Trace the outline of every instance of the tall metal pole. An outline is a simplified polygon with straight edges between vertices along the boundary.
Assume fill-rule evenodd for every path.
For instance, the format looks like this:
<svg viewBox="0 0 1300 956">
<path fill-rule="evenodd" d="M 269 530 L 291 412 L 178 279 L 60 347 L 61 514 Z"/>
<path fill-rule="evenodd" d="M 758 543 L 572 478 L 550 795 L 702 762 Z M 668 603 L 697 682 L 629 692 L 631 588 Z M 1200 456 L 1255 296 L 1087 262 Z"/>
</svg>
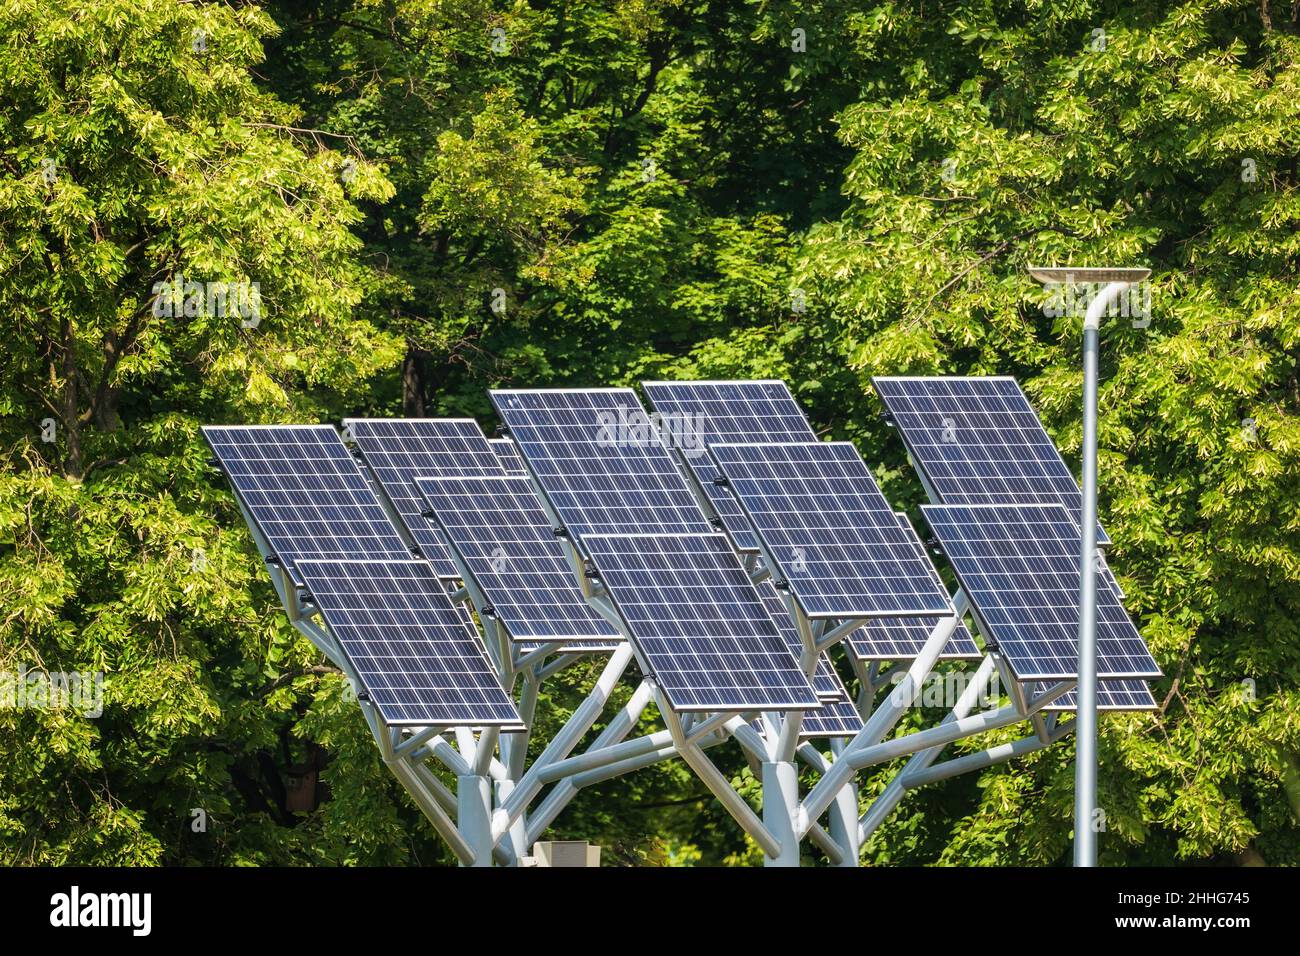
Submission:
<svg viewBox="0 0 1300 956">
<path fill-rule="evenodd" d="M 1097 681 L 1096 627 L 1097 417 L 1099 319 L 1129 284 L 1114 281 L 1106 285 L 1088 307 L 1083 323 L 1083 353 L 1084 375 L 1082 489 L 1080 567 L 1080 617 L 1078 647 L 1077 721 L 1076 725 L 1075 828 L 1074 864 L 1078 867 L 1096 866 L 1097 849 L 1096 844 L 1097 715 L 1096 703 Z"/>
</svg>

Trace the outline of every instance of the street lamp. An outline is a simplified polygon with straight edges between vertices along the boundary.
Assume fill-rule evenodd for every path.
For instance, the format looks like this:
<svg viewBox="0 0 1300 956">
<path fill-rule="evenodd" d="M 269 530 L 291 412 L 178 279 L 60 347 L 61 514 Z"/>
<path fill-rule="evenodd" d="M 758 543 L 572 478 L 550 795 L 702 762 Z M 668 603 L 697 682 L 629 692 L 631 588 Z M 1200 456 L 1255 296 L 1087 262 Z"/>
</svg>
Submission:
<svg viewBox="0 0 1300 956">
<path fill-rule="evenodd" d="M 1029 267 L 1030 276 L 1045 284 L 1087 283 L 1103 286 L 1087 307 L 1083 324 L 1084 383 L 1081 540 L 1080 557 L 1080 614 L 1076 698 L 1075 852 L 1074 865 L 1088 868 L 1096 865 L 1096 837 L 1093 818 L 1096 805 L 1097 736 L 1096 683 L 1096 575 L 1095 562 L 1097 518 L 1097 391 L 1099 323 L 1102 316 L 1127 288 L 1149 277 L 1150 269 L 1140 268 Z"/>
</svg>

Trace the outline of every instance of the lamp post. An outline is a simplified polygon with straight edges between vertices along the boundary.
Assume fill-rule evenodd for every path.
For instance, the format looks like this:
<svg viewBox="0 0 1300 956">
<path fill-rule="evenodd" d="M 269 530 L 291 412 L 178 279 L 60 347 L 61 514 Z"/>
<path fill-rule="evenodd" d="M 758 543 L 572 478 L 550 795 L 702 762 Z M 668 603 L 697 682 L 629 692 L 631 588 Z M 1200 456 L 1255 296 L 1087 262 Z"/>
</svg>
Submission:
<svg viewBox="0 0 1300 956">
<path fill-rule="evenodd" d="M 1093 819 L 1096 806 L 1097 735 L 1096 684 L 1096 574 L 1097 484 L 1097 396 L 1099 324 L 1102 316 L 1126 289 L 1150 276 L 1150 269 L 1138 268 L 1029 267 L 1030 276 L 1045 284 L 1087 283 L 1101 286 L 1099 293 L 1088 303 L 1083 323 L 1083 357 L 1084 369 L 1081 534 L 1080 559 L 1080 612 L 1076 698 L 1075 850 L 1074 866 L 1089 867 L 1096 866 L 1096 833 Z"/>
</svg>

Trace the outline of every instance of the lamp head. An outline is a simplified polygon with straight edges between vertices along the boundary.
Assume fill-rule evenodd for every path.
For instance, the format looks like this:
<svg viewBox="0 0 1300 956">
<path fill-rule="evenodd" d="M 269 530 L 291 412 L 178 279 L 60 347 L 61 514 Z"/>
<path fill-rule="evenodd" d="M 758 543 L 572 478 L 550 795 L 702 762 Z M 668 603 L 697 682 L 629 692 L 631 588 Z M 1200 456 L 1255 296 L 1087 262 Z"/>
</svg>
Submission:
<svg viewBox="0 0 1300 956">
<path fill-rule="evenodd" d="M 1095 283 L 1099 284 L 1118 283 L 1132 284 L 1141 281 L 1150 275 L 1151 270 L 1146 268 L 1079 267 L 1075 266 L 1045 267 L 1031 266 L 1028 269 L 1030 275 L 1041 283 Z"/>
</svg>

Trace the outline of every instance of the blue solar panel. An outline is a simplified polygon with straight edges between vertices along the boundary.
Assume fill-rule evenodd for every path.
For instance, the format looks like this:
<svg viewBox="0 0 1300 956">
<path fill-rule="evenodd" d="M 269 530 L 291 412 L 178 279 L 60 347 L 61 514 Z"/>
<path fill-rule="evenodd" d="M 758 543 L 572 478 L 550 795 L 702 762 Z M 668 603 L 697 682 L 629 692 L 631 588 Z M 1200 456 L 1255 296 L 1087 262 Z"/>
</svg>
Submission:
<svg viewBox="0 0 1300 956">
<path fill-rule="evenodd" d="M 635 648 L 675 711 L 789 710 L 818 707 L 819 699 L 790 652 L 736 555 L 722 534 L 634 535 L 592 535 L 584 539 L 593 563 L 612 600 L 628 626 Z"/>
<path fill-rule="evenodd" d="M 1135 680 L 1099 680 L 1097 686 L 1097 707 L 1099 711 L 1141 711 L 1158 709 L 1157 704 L 1146 681 Z M 1077 708 L 1076 692 L 1072 689 L 1042 708 L 1046 712 L 1074 712 Z M 1027 688 L 1031 696 L 1035 696 L 1049 689 L 1052 684 L 1045 682 L 1032 682 Z"/>
<path fill-rule="evenodd" d="M 950 615 L 955 613 L 946 590 L 936 584 L 930 563 L 917 548 L 916 536 L 903 529 L 855 448 L 848 442 L 773 444 L 715 444 L 709 450 L 764 544 L 765 561 L 790 589 L 805 614 L 813 618 L 842 618 Z"/>
<path fill-rule="evenodd" d="M 720 474 L 705 448 L 716 443 L 775 442 L 814 442 L 818 439 L 784 382 L 772 380 L 747 381 L 643 382 L 646 398 L 677 434 L 690 437 L 675 444 L 678 456 L 690 472 L 739 551 L 758 552 L 758 541 L 741 507 L 729 490 L 714 483 Z"/>
<path fill-rule="evenodd" d="M 1056 680 L 1076 677 L 1079 612 L 1079 527 L 1061 504 L 1047 505 L 926 505 L 921 508 L 951 564 L 981 623 L 985 638 L 996 645 L 1020 680 Z M 1098 674 L 1109 678 L 1156 677 L 1161 673 L 1105 575 L 1097 574 Z"/>
<path fill-rule="evenodd" d="M 610 649 L 621 641 L 620 634 L 587 603 L 578 588 L 574 570 L 562 544 L 555 537 L 551 523 L 534 496 L 529 479 L 518 475 L 444 478 L 416 478 L 416 484 L 444 534 L 513 640 L 568 643 L 595 642 Z"/>
<path fill-rule="evenodd" d="M 935 627 L 944 619 L 940 617 L 922 617 L 918 618 L 878 618 L 868 621 L 863 627 L 849 635 L 847 643 L 851 652 L 858 660 L 902 660 L 914 658 L 920 654 Z M 975 643 L 964 622 L 960 621 L 939 659 L 955 660 L 980 659 L 983 655 Z M 929 569 L 937 586 L 946 591 L 946 587 L 932 565 L 907 516 L 897 512 L 898 522 L 914 541 L 920 555 Z"/>
<path fill-rule="evenodd" d="M 918 656 L 934 630 L 945 618 L 928 616 L 909 618 L 882 618 L 870 620 L 846 639 L 850 652 L 859 660 L 909 660 Z M 939 658 L 949 660 L 969 660 L 982 658 L 983 654 L 978 648 L 964 622 L 960 622 Z"/>
<path fill-rule="evenodd" d="M 546 497 L 569 532 L 582 539 L 588 534 L 705 533 L 713 531 L 681 473 L 631 389 L 596 389 L 588 390 L 511 390 L 490 392 L 496 409 Z"/>
<path fill-rule="evenodd" d="M 824 701 L 819 709 L 805 711 L 802 718 L 799 736 L 800 740 L 839 737 L 852 737 L 863 729 L 864 724 L 853 703 L 847 700 L 841 701 Z M 750 725 L 761 734 L 766 736 L 766 730 L 763 721 L 755 719 Z"/>
<path fill-rule="evenodd" d="M 411 559 L 411 550 L 395 529 L 378 497 L 333 427 L 326 425 L 275 425 L 271 426 L 204 426 L 202 431 L 245 508 L 271 548 L 291 575 L 300 559 L 325 558 L 372 558 Z"/>
<path fill-rule="evenodd" d="M 863 722 L 851 700 L 825 702 L 818 710 L 805 712 L 802 719 L 800 731 L 800 739 L 840 737 L 852 737 L 864 728 Z"/>
<path fill-rule="evenodd" d="M 941 504 L 1036 504 L 1061 503 L 1078 522 L 1081 511 L 1081 495 L 1078 485 L 1015 379 L 1008 377 L 877 377 L 872 380 L 913 459 Z M 1103 529 L 1098 529 L 1098 543 L 1109 543 Z"/>
<path fill-rule="evenodd" d="M 496 455 L 499 463 L 505 473 L 523 475 L 528 473 L 523 460 L 513 442 L 508 438 L 494 438 L 489 440 L 489 444 Z"/>
<path fill-rule="evenodd" d="M 298 564 L 303 583 L 383 719 L 389 725 L 498 726 L 522 730 L 523 723 L 478 642 L 477 636 L 453 605 L 426 561 L 401 561 L 357 561 L 301 560 Z"/>
<path fill-rule="evenodd" d="M 390 420 L 346 419 L 344 424 L 366 465 L 370 468 L 424 557 L 432 563 L 439 577 L 453 580 L 458 574 L 439 531 L 423 517 L 424 503 L 414 483 L 416 476 L 473 475 L 499 475 L 504 473 L 497 457 L 476 422 L 471 419 L 394 419 Z"/>
</svg>

